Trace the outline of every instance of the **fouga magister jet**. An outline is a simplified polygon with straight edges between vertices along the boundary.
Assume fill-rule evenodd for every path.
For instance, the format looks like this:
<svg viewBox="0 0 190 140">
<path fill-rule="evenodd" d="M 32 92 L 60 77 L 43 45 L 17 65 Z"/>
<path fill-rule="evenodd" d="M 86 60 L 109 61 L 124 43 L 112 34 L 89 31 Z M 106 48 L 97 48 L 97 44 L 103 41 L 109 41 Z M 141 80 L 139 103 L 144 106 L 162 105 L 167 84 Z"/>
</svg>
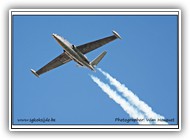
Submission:
<svg viewBox="0 0 190 140">
<path fill-rule="evenodd" d="M 102 59 L 105 56 L 106 52 L 107 51 L 105 51 L 92 61 L 90 62 L 85 55 L 85 54 L 94 50 L 114 40 L 118 38 L 121 39 L 120 35 L 115 31 L 111 31 L 113 32 L 113 35 L 107 37 L 91 42 L 78 46 L 73 45 L 66 40 L 62 37 L 56 34 L 52 34 L 52 35 L 57 42 L 62 46 L 64 50 L 63 53 L 58 56 L 47 64 L 37 71 L 31 69 L 31 71 L 34 75 L 38 77 L 42 74 L 53 69 L 70 61 L 73 60 L 79 64 L 77 65 L 83 66 L 81 67 L 86 67 L 94 71 L 95 71 L 95 68 L 94 68 Z"/>
</svg>

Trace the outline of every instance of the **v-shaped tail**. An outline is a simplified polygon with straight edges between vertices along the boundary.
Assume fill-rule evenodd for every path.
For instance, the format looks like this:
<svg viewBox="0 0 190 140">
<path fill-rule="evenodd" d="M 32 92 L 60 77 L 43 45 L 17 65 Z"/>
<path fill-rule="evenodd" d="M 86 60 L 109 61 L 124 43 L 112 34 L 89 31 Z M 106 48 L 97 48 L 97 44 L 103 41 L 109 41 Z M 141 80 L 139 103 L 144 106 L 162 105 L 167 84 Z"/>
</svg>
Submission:
<svg viewBox="0 0 190 140">
<path fill-rule="evenodd" d="M 108 52 L 105 51 L 102 53 L 96 58 L 91 62 L 90 63 L 93 67 L 96 66 L 97 66 L 97 65 L 102 59 L 106 54 Z"/>
</svg>

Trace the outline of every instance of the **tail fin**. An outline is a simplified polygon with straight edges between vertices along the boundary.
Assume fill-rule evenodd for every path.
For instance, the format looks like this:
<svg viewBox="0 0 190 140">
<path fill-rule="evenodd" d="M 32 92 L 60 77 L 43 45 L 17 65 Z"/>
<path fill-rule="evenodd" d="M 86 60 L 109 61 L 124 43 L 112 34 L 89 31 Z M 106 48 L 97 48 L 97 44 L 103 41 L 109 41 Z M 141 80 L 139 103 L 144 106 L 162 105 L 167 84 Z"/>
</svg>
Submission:
<svg viewBox="0 0 190 140">
<path fill-rule="evenodd" d="M 91 62 L 89 63 L 93 66 L 96 66 L 102 59 L 106 54 L 108 52 L 105 51 L 102 53 L 96 58 Z"/>
</svg>

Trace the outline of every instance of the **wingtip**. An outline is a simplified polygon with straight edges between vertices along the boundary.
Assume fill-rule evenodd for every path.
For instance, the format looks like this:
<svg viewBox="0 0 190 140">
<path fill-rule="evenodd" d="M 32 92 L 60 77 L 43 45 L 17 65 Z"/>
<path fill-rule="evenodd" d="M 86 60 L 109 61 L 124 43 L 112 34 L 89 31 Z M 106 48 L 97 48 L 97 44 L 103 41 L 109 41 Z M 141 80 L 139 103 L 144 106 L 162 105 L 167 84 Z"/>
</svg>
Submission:
<svg viewBox="0 0 190 140">
<path fill-rule="evenodd" d="M 120 39 L 122 39 L 120 35 L 115 31 L 114 30 L 112 31 L 115 36 Z"/>
<path fill-rule="evenodd" d="M 39 78 L 39 76 L 36 72 L 35 70 L 31 69 L 30 71 L 37 77 Z"/>
</svg>

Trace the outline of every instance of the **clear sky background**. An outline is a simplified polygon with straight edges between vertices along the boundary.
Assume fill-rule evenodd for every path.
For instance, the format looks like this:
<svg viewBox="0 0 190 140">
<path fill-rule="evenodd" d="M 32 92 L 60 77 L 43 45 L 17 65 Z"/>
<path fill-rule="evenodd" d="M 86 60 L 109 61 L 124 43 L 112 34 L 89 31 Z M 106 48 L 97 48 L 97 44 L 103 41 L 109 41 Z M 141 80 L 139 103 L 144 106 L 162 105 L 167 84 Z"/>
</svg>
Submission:
<svg viewBox="0 0 190 140">
<path fill-rule="evenodd" d="M 124 84 L 132 91 L 143 101 L 147 103 L 156 113 L 160 114 L 166 118 L 175 118 L 175 125 L 178 120 L 178 114 L 177 69 L 177 16 L 14 16 L 13 21 L 13 63 L 13 119 L 14 124 L 28 123 L 30 122 L 18 122 L 18 119 L 47 118 L 55 118 L 57 124 L 116 124 L 115 117 L 124 118 L 129 118 L 128 114 L 125 113 L 122 108 L 107 96 L 90 78 L 89 74 L 96 76 L 106 83 L 108 83 L 104 76 L 99 72 L 94 73 L 88 69 L 76 67 L 76 63 L 72 61 L 49 72 L 44 74 L 39 78 L 35 77 L 30 71 L 31 68 L 37 70 L 53 59 L 57 56 L 62 53 L 63 49 L 52 37 L 52 32 L 60 35 L 76 46 L 108 36 L 112 34 L 111 30 L 116 30 L 121 36 L 123 40 L 116 40 L 94 51 L 87 54 L 88 59 L 92 60 L 104 50 L 108 52 L 98 66 Z"/>
</svg>

